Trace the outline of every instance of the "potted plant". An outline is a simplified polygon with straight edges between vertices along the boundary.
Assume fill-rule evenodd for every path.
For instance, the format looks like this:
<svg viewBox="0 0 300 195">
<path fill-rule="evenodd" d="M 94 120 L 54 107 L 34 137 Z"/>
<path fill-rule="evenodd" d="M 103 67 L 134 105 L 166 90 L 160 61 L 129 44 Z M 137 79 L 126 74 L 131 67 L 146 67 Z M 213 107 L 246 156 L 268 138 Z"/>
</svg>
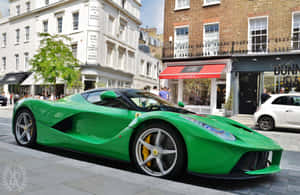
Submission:
<svg viewBox="0 0 300 195">
<path fill-rule="evenodd" d="M 231 117 L 233 112 L 232 113 L 233 99 L 233 90 L 231 90 L 230 95 L 227 100 L 224 107 L 225 109 L 225 114 L 224 112 L 225 117 Z"/>
</svg>

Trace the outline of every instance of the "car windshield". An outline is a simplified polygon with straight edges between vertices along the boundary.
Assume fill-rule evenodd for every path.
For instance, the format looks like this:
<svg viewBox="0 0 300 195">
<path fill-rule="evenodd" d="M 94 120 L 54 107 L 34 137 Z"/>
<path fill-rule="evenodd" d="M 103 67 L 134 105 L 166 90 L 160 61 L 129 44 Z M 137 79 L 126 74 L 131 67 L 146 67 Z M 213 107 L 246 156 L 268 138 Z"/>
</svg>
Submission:
<svg viewBox="0 0 300 195">
<path fill-rule="evenodd" d="M 129 98 L 138 108 L 144 111 L 156 111 L 154 110 L 161 111 L 167 111 L 183 113 L 192 113 L 189 111 L 178 107 L 172 103 L 165 100 L 161 98 L 156 95 L 149 92 L 144 91 L 132 90 L 131 90 L 129 91 L 124 92 L 125 96 Z"/>
</svg>

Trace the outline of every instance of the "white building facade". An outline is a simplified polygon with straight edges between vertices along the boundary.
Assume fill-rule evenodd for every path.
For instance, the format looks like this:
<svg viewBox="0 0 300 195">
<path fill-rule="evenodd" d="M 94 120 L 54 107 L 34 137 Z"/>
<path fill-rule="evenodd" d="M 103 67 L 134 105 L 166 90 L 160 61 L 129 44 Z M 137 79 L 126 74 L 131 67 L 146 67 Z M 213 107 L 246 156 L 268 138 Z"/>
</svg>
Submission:
<svg viewBox="0 0 300 195">
<path fill-rule="evenodd" d="M 139 33 L 141 0 L 10 0 L 10 17 L 0 19 L 0 79 L 5 93 L 14 91 L 21 86 L 23 94 L 34 94 L 41 93 L 39 86 L 44 84 L 34 80 L 33 74 L 28 77 L 28 73 L 30 70 L 29 59 L 32 58 L 39 48 L 40 42 L 39 33 L 45 32 L 51 34 L 59 34 L 66 35 L 72 39 L 72 50 L 74 54 L 80 62 L 81 66 L 81 77 L 83 89 L 85 90 L 97 87 L 114 87 L 118 88 L 127 87 L 135 87 L 135 80 L 140 60 L 138 46 Z M 146 77 L 143 82 L 149 82 Z M 63 80 L 60 84 L 64 87 Z M 155 75 L 155 78 L 157 82 L 157 75 Z"/>
</svg>

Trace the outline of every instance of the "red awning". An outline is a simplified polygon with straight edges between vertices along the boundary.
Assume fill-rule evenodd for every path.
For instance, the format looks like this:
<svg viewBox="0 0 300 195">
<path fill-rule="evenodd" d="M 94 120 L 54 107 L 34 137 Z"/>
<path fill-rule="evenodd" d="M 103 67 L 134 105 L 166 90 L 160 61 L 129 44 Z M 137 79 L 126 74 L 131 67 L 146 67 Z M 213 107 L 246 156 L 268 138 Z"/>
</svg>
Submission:
<svg viewBox="0 0 300 195">
<path fill-rule="evenodd" d="M 214 65 L 210 65 L 188 66 L 170 66 L 165 69 L 159 76 L 160 79 L 188 79 L 207 78 L 220 78 L 221 74 L 225 68 L 226 64 L 212 64 Z"/>
</svg>

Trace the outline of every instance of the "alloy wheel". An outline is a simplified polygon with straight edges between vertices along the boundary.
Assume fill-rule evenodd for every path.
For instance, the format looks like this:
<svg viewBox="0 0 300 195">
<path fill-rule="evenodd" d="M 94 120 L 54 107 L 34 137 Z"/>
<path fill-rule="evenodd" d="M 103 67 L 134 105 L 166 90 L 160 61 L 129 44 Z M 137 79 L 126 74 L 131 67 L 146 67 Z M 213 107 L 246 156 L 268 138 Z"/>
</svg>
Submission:
<svg viewBox="0 0 300 195">
<path fill-rule="evenodd" d="M 137 162 L 139 167 L 148 174 L 152 176 L 161 177 L 168 175 L 174 168 L 176 164 L 177 160 L 177 147 L 175 141 L 171 135 L 166 131 L 162 129 L 158 128 L 151 128 L 142 133 L 139 137 L 136 144 L 135 150 Z"/>
<path fill-rule="evenodd" d="M 16 120 L 15 128 L 15 132 L 17 140 L 23 145 L 25 145 L 29 144 L 33 136 L 33 120 L 29 113 L 25 112 L 21 112 L 23 113 L 19 114 Z"/>
</svg>

